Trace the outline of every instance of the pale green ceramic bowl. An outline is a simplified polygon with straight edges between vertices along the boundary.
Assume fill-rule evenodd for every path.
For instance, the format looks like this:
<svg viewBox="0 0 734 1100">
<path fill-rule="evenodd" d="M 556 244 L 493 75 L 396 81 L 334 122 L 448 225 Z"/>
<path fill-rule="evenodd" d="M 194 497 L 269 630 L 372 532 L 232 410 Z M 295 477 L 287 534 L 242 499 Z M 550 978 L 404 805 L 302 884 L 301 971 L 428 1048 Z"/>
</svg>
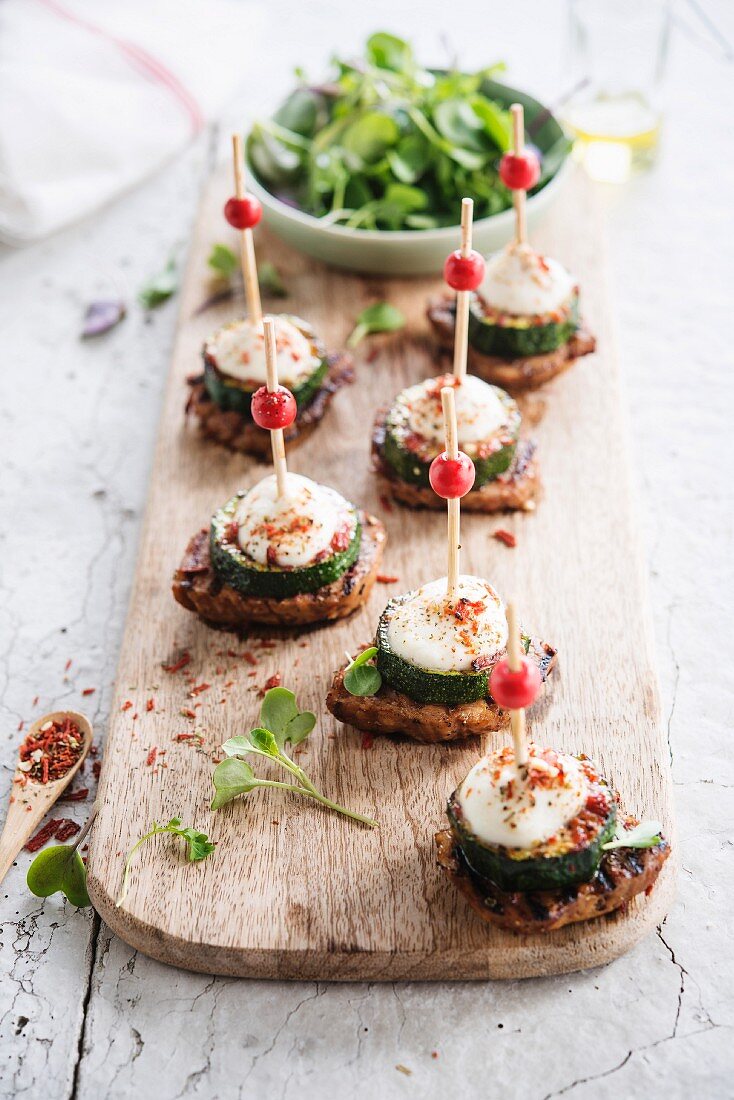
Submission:
<svg viewBox="0 0 734 1100">
<path fill-rule="evenodd" d="M 285 241 L 300 251 L 333 266 L 362 273 L 402 276 L 440 274 L 447 254 L 458 245 L 458 226 L 427 230 L 384 231 L 352 229 L 337 225 L 326 224 L 320 219 L 289 206 L 267 191 L 257 178 L 252 165 L 248 163 L 248 187 L 262 203 L 265 222 Z M 501 249 L 512 237 L 514 228 L 514 212 L 511 208 L 500 213 L 474 222 L 473 235 L 474 247 L 485 254 Z M 565 154 L 554 174 L 544 186 L 527 200 L 527 218 L 530 231 L 534 230 L 562 190 L 569 168 L 568 158 Z M 514 102 L 523 102 L 527 129 L 545 108 L 537 100 L 517 90 L 496 82 L 486 82 L 491 96 L 507 106 Z M 548 116 L 531 139 L 545 154 L 563 135 L 562 128 L 553 116 Z"/>
</svg>

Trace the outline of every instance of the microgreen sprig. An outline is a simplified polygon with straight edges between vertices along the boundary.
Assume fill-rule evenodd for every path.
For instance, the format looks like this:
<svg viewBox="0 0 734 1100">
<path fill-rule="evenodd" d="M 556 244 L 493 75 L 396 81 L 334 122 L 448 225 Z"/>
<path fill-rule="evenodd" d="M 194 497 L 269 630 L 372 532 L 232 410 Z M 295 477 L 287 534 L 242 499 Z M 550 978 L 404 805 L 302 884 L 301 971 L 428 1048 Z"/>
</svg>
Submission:
<svg viewBox="0 0 734 1100">
<path fill-rule="evenodd" d="M 660 843 L 662 827 L 658 821 L 643 821 L 631 829 L 627 830 L 623 828 L 612 840 L 602 844 L 602 850 L 611 850 L 621 848 L 650 848 Z"/>
<path fill-rule="evenodd" d="M 382 676 L 376 667 L 369 663 L 377 654 L 377 647 L 369 647 L 354 658 L 348 653 L 346 654 L 349 662 L 344 674 L 344 686 L 351 695 L 358 696 L 372 696 L 378 692 L 382 683 Z"/>
<path fill-rule="evenodd" d="M 304 741 L 316 725 L 316 715 L 307 711 L 299 711 L 294 694 L 285 688 L 278 687 L 269 690 L 264 697 L 260 713 L 260 725 L 249 733 L 228 739 L 222 746 L 227 758 L 216 766 L 213 776 L 215 794 L 211 808 L 217 810 L 232 800 L 257 788 L 272 788 L 303 795 L 316 801 L 325 807 L 371 827 L 377 827 L 376 821 L 333 802 L 316 789 L 306 774 L 285 751 L 287 743 L 294 746 Z M 248 755 L 264 756 L 272 760 L 289 773 L 293 781 L 287 782 L 260 779 L 255 775 L 251 766 L 242 758 Z"/>
<path fill-rule="evenodd" d="M 387 302 L 376 302 L 365 308 L 357 317 L 355 327 L 347 340 L 347 346 L 353 349 L 367 336 L 371 334 L 396 331 L 404 327 L 405 323 L 405 317 L 399 309 Z"/>
<path fill-rule="evenodd" d="M 189 827 L 182 827 L 180 818 L 173 818 L 165 825 L 160 825 L 153 821 L 151 829 L 137 840 L 128 853 L 123 870 L 123 877 L 121 891 L 116 903 L 116 907 L 121 907 L 128 893 L 131 863 L 137 850 L 147 841 L 157 835 L 165 833 L 184 838 L 187 843 L 187 857 L 189 861 L 194 862 L 203 860 L 215 850 L 215 846 L 208 838 L 206 834 Z"/>
</svg>

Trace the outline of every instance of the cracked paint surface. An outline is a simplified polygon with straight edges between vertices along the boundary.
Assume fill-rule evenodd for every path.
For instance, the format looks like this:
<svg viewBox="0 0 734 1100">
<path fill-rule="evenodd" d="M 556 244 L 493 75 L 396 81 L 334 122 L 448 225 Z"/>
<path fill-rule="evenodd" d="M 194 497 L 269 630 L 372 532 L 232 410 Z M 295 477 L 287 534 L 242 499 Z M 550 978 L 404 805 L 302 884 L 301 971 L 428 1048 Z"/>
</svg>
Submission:
<svg viewBox="0 0 734 1100">
<path fill-rule="evenodd" d="M 727 336 L 731 278 L 729 253 L 717 244 L 734 184 L 733 165 L 718 154 L 717 136 L 728 121 L 724 68 L 694 37 L 682 33 L 675 44 L 667 130 L 659 169 L 607 197 L 620 358 L 626 375 L 640 519 L 646 539 L 659 671 L 676 794 L 681 869 L 678 901 L 661 928 L 627 956 L 598 971 L 528 982 L 325 985 L 215 979 L 167 968 L 132 952 L 90 912 L 29 896 L 23 883 L 29 857 L 21 854 L 0 892 L 0 1096 L 207 1098 L 446 1097 L 588 1098 L 730 1096 L 734 1007 L 729 904 L 732 890 L 731 736 L 734 680 L 721 643 L 733 614 L 731 430 L 734 385 Z M 0 539 L 0 797 L 7 798 L 20 721 L 63 705 L 87 709 L 100 735 L 105 729 L 176 308 L 173 302 L 147 319 L 134 305 L 122 325 L 98 342 L 81 344 L 77 336 L 84 305 L 94 296 L 122 296 L 132 303 L 138 286 L 183 242 L 216 142 L 209 138 L 165 172 L 93 220 L 28 250 L 1 253 L 0 324 L 6 351 L 0 419 L 6 462 L 0 485 Z M 424 29 L 396 26 L 392 6 L 379 0 L 340 27 L 336 3 L 321 4 L 321 19 L 288 9 L 289 34 L 278 57 L 261 57 L 249 77 L 255 113 L 309 49 L 318 60 L 335 44 L 348 49 L 379 24 L 410 33 L 430 57 L 446 13 L 436 0 L 424 4 Z M 499 46 L 519 84 L 559 86 L 545 34 L 523 19 L 522 37 Z M 452 38 L 469 64 L 487 62 L 486 47 L 458 29 Z M 734 37 L 732 13 L 719 1 L 706 10 Z M 510 26 L 510 4 L 496 5 L 497 26 Z M 81 822 L 85 806 L 68 803 L 63 812 Z"/>
</svg>

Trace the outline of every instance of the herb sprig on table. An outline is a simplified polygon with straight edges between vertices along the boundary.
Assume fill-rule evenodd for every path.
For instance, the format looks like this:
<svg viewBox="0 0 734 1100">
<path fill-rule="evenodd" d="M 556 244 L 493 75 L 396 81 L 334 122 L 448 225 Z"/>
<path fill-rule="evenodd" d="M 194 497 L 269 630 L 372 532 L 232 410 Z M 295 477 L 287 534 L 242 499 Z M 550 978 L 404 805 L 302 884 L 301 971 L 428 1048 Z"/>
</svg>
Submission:
<svg viewBox="0 0 734 1100">
<path fill-rule="evenodd" d="M 314 86 L 303 81 L 271 118 L 255 123 L 248 140 L 248 156 L 262 184 L 284 201 L 320 218 L 352 228 L 390 230 L 427 229 L 456 224 L 462 196 L 474 199 L 476 219 L 508 209 L 512 196 L 500 182 L 496 166 L 511 142 L 510 113 L 493 99 L 485 83 L 504 68 L 500 64 L 472 73 L 431 71 L 418 64 L 410 43 L 382 31 L 369 37 L 361 59 L 334 59 L 332 78 Z M 556 170 L 568 146 L 565 142 L 562 150 L 547 153 L 539 186 Z"/>
<path fill-rule="evenodd" d="M 183 827 L 179 818 L 173 818 L 165 825 L 160 825 L 153 821 L 151 829 L 137 840 L 128 853 L 124 866 L 121 891 L 116 903 L 116 907 L 121 907 L 127 895 L 129 886 L 131 864 L 138 849 L 147 841 L 158 835 L 166 833 L 185 839 L 187 847 L 187 857 L 190 862 L 199 862 L 215 851 L 215 846 L 208 838 L 206 834 L 189 827 Z"/>
<path fill-rule="evenodd" d="M 217 765 L 213 777 L 215 793 L 211 808 L 215 811 L 241 795 L 245 795 L 258 788 L 270 788 L 302 795 L 318 802 L 325 807 L 371 827 L 377 827 L 376 821 L 333 802 L 316 789 L 306 774 L 286 752 L 286 745 L 295 746 L 305 741 L 315 726 L 316 718 L 313 713 L 299 710 L 293 693 L 284 688 L 276 687 L 268 691 L 264 697 L 260 713 L 260 726 L 250 731 L 249 735 L 241 735 L 229 739 L 221 746 L 228 758 Z M 289 774 L 289 782 L 259 779 L 252 768 L 242 757 L 253 755 L 268 758 Z"/>
</svg>

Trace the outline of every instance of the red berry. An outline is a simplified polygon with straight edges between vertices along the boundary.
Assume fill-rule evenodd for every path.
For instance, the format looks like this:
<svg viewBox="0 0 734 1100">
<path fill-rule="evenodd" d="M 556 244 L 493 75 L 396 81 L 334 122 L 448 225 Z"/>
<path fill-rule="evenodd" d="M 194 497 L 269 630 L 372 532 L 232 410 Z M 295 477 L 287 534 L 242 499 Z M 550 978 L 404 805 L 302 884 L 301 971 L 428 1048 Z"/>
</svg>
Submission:
<svg viewBox="0 0 734 1100">
<path fill-rule="evenodd" d="M 505 153 L 501 159 L 499 172 L 501 180 L 510 190 L 528 190 L 536 185 L 540 177 L 540 163 L 536 153 L 531 148 L 526 148 L 522 154 Z"/>
<path fill-rule="evenodd" d="M 266 386 L 261 386 L 253 395 L 251 402 L 251 409 L 253 420 L 259 427 L 268 430 L 287 428 L 294 422 L 297 414 L 297 405 L 294 397 L 290 390 L 282 386 L 278 386 L 277 390 L 269 391 Z"/>
<path fill-rule="evenodd" d="M 501 660 L 493 667 L 490 677 L 490 690 L 492 697 L 499 707 L 507 709 L 520 709 L 530 706 L 537 696 L 541 685 L 541 676 L 538 666 L 527 658 L 521 657 L 521 668 L 517 671 L 512 671 L 506 659 Z"/>
<path fill-rule="evenodd" d="M 462 497 L 469 492 L 475 482 L 475 467 L 468 455 L 460 451 L 457 458 L 451 459 L 445 451 L 440 454 L 432 461 L 429 471 L 429 477 L 430 483 L 437 495 L 445 499 L 454 499 Z"/>
<path fill-rule="evenodd" d="M 251 195 L 247 195 L 243 198 L 231 197 L 226 203 L 224 209 L 225 218 L 233 228 L 242 230 L 252 228 L 258 224 L 262 216 L 262 206 L 258 199 Z"/>
<path fill-rule="evenodd" d="M 466 257 L 462 256 L 461 251 L 457 249 L 447 257 L 444 267 L 444 279 L 451 288 L 460 291 L 472 291 L 477 289 L 483 280 L 485 271 L 485 261 L 481 254 L 472 249 Z"/>
</svg>

